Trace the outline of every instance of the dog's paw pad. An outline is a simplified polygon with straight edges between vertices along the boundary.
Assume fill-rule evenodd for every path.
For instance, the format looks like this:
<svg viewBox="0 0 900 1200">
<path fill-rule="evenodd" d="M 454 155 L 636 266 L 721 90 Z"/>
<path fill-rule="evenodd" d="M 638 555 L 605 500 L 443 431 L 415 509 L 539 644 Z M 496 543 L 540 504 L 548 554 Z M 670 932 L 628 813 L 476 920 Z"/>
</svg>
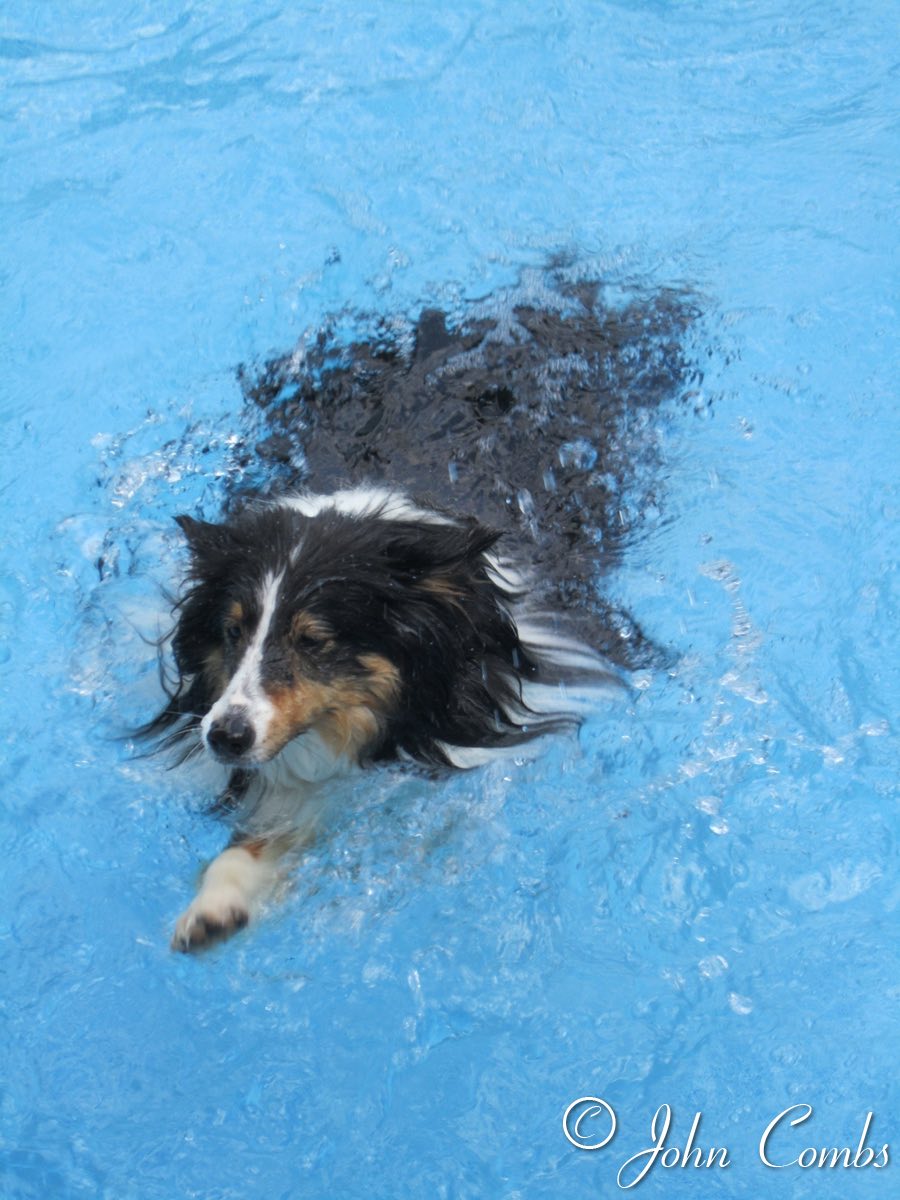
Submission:
<svg viewBox="0 0 900 1200">
<path fill-rule="evenodd" d="M 203 949 L 234 934 L 248 923 L 249 913 L 246 904 L 232 897 L 226 898 L 200 894 L 178 920 L 171 943 L 174 950 L 188 953 Z"/>
</svg>

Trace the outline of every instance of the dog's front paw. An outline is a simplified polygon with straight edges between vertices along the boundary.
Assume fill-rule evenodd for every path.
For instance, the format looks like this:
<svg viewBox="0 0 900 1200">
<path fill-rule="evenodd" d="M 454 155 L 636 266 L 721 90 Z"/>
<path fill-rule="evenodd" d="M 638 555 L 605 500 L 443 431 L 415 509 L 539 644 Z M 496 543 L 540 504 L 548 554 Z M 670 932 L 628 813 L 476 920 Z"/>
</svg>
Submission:
<svg viewBox="0 0 900 1200">
<path fill-rule="evenodd" d="M 246 897 L 239 889 L 232 887 L 220 887 L 203 889 L 177 921 L 171 945 L 173 949 L 186 953 L 201 950 L 232 935 L 247 924 L 250 915 Z"/>
</svg>

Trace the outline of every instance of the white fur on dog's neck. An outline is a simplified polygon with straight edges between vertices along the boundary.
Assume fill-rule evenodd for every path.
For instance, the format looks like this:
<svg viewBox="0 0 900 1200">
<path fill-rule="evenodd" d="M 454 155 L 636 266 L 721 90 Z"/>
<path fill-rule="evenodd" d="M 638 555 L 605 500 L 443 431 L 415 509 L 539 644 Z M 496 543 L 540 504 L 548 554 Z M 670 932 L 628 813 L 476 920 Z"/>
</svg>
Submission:
<svg viewBox="0 0 900 1200">
<path fill-rule="evenodd" d="M 336 775 L 345 773 L 355 765 L 343 755 L 337 755 L 316 730 L 312 729 L 287 744 L 276 756 L 261 766 L 258 772 L 268 785 L 276 788 L 289 787 L 298 783 L 319 783 Z"/>
</svg>

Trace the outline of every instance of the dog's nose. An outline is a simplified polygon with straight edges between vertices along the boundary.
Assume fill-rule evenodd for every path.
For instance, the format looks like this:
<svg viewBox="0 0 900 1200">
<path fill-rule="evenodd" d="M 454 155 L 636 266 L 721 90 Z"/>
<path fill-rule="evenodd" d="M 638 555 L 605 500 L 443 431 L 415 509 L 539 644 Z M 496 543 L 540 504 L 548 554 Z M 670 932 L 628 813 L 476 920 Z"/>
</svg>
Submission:
<svg viewBox="0 0 900 1200">
<path fill-rule="evenodd" d="M 227 710 L 223 716 L 212 723 L 207 734 L 207 742 L 211 751 L 218 757 L 225 759 L 241 758 L 253 745 L 255 740 L 255 731 L 248 719 L 246 711 L 240 708 Z"/>
</svg>

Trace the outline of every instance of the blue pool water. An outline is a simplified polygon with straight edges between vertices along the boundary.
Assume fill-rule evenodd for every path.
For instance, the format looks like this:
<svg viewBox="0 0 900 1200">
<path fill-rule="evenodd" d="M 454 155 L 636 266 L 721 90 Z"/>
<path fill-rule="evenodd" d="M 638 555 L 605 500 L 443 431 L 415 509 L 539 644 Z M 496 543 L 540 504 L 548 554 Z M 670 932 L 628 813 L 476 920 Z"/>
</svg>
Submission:
<svg viewBox="0 0 900 1200">
<path fill-rule="evenodd" d="M 813 4 L 564 0 L 551 7 L 463 0 L 451 5 L 167 2 L 32 4 L 9 0 L 0 16 L 2 176 L 2 802 L 0 1197 L 6 1198 L 506 1197 L 517 1200 L 618 1195 L 617 1170 L 649 1142 L 654 1111 L 671 1104 L 678 1145 L 701 1111 L 700 1145 L 730 1148 L 728 1168 L 654 1168 L 634 1192 L 648 1197 L 892 1197 L 898 1169 L 767 1169 L 757 1156 L 761 1131 L 785 1108 L 807 1102 L 814 1116 L 771 1137 L 771 1158 L 790 1163 L 806 1146 L 854 1148 L 871 1111 L 870 1145 L 900 1157 L 897 745 L 898 367 L 900 363 L 900 34 L 889 0 Z M 659 417 L 657 503 L 607 588 L 674 657 L 533 764 L 508 763 L 439 783 L 374 774 L 303 867 L 283 905 L 255 930 L 198 961 L 170 954 L 167 939 L 198 868 L 224 841 L 201 770 L 168 772 L 115 738 L 159 701 L 150 636 L 179 555 L 170 515 L 222 501 L 242 403 L 233 368 L 287 348 L 328 314 L 350 309 L 410 315 L 429 303 L 452 308 L 506 286 L 562 250 L 605 279 L 691 287 L 704 301 L 691 349 L 705 370 L 701 396 Z M 574 1149 L 562 1135 L 562 1112 L 580 1096 L 603 1097 L 619 1115 L 615 1141 L 595 1154 Z"/>
</svg>

